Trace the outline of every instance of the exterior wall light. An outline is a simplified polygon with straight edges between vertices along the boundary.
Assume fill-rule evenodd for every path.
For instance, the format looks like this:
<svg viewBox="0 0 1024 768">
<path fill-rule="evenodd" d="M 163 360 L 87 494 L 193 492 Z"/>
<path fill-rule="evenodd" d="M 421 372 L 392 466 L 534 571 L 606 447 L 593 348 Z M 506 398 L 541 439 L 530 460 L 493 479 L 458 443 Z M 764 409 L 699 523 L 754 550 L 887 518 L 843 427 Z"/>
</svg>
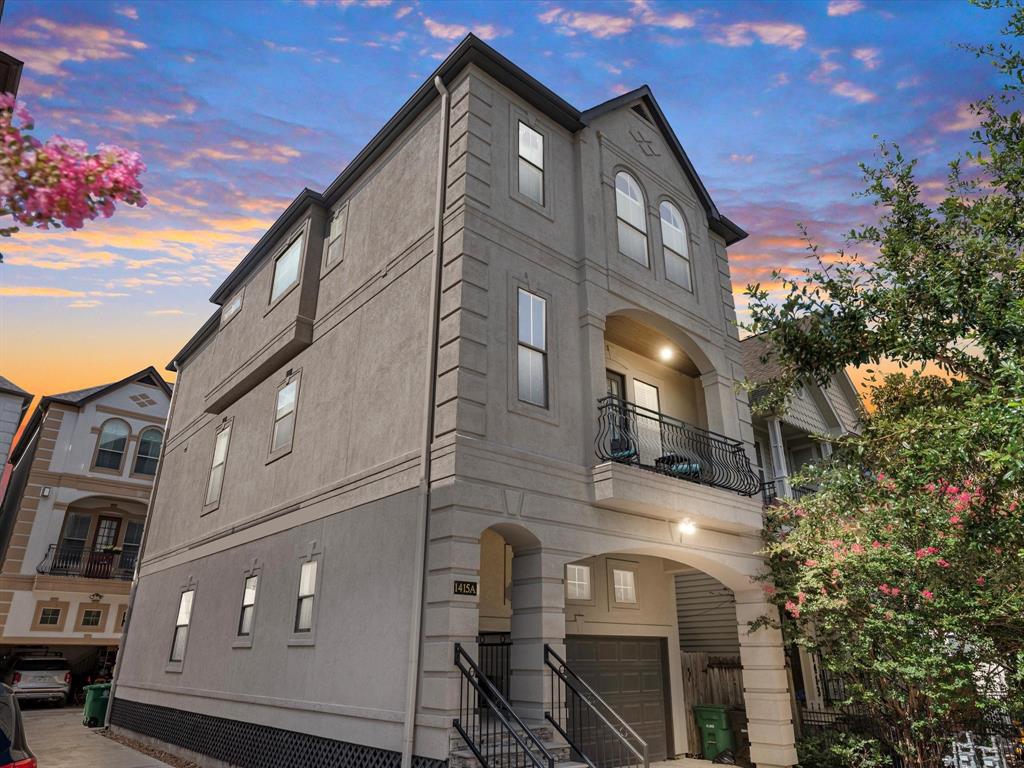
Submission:
<svg viewBox="0 0 1024 768">
<path fill-rule="evenodd" d="M 48 486 L 41 488 L 40 496 L 43 498 L 46 498 L 50 496 L 51 488 Z"/>
<path fill-rule="evenodd" d="M 684 535 L 691 535 L 695 533 L 697 529 L 696 525 L 690 517 L 685 518 L 676 525 L 679 532 Z"/>
<path fill-rule="evenodd" d="M 668 362 L 672 360 L 674 356 L 674 351 L 671 346 L 666 345 L 661 347 L 659 351 L 659 355 L 660 359 L 664 362 Z"/>
</svg>

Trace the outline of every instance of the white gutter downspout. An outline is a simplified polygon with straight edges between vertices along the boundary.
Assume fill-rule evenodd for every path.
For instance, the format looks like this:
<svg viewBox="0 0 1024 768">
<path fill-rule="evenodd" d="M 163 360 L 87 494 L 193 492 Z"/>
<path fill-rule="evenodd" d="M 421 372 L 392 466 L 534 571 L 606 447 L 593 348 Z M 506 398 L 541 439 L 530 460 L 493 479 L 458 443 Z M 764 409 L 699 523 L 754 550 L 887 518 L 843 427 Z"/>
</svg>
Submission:
<svg viewBox="0 0 1024 768">
<path fill-rule="evenodd" d="M 161 444 L 160 457 L 149 500 L 143 525 L 143 533 L 134 569 L 120 642 L 115 661 L 106 713 L 103 726 L 109 727 L 116 689 L 127 642 L 129 629 L 140 576 L 140 568 L 149 534 L 151 513 L 163 467 L 170 422 L 178 390 L 178 382 L 176 378 L 170 399 L 167 418 L 164 425 L 164 437 Z M 179 373 L 178 361 L 174 360 L 171 367 Z"/>
<path fill-rule="evenodd" d="M 435 228 L 433 244 L 429 340 L 429 353 L 424 410 L 424 427 L 419 488 L 422 502 L 417 530 L 417 538 L 420 544 L 415 555 L 413 601 L 410 625 L 406 698 L 401 768 L 411 768 L 414 749 L 421 651 L 422 646 L 421 629 L 424 610 L 427 554 L 429 543 L 431 452 L 434 428 L 434 410 L 436 391 L 441 288 L 443 269 L 442 247 L 446 192 L 446 174 L 448 159 L 450 95 L 440 76 L 435 76 L 434 84 L 441 97 L 441 124 L 437 179 Z"/>
</svg>

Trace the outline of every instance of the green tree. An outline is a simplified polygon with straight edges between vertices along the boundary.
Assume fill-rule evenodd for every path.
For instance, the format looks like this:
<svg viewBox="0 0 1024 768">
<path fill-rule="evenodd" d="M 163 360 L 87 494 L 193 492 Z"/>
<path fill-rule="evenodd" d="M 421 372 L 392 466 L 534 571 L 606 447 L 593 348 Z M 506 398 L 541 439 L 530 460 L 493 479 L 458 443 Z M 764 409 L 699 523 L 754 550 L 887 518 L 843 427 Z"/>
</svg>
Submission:
<svg viewBox="0 0 1024 768">
<path fill-rule="evenodd" d="M 866 193 L 878 210 L 878 223 L 850 232 L 852 247 L 872 254 L 871 259 L 844 252 L 828 261 L 809 245 L 814 265 L 792 280 L 780 275 L 786 295 L 778 302 L 759 286 L 750 286 L 751 332 L 764 333 L 784 372 L 763 402 L 777 409 L 796 380 L 813 379 L 823 383 L 848 366 L 898 365 L 898 373 L 873 372 L 872 409 L 860 435 L 841 440 L 829 464 L 810 470 L 802 480 L 819 484 L 818 493 L 771 508 L 766 520 L 766 551 L 772 585 L 765 588 L 793 623 L 796 641 L 818 651 L 828 669 L 846 680 L 849 699 L 889 726 L 887 745 L 917 767 L 939 766 L 950 736 L 996 711 L 1020 716 L 1024 704 L 1024 247 L 1024 119 L 1016 104 L 1024 84 L 1024 56 L 1015 45 L 1024 32 L 1024 9 L 1017 3 L 980 2 L 983 7 L 1010 10 L 1002 41 L 970 50 L 993 64 L 1007 82 L 1001 93 L 972 105 L 981 122 L 964 160 L 950 163 L 945 199 L 933 206 L 922 200 L 914 163 L 892 144 L 882 144 L 877 165 L 863 165 Z M 941 375 L 925 375 L 926 366 L 937 367 Z"/>
</svg>

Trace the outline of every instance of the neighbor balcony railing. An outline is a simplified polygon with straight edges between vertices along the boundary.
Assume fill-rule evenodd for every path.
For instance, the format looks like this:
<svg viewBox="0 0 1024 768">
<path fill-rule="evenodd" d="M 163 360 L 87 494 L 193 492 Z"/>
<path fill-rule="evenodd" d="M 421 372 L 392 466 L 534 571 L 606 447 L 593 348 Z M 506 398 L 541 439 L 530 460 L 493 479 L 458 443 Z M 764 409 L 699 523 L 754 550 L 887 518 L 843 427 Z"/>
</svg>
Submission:
<svg viewBox="0 0 1024 768">
<path fill-rule="evenodd" d="M 742 442 L 689 424 L 614 396 L 606 396 L 598 400 L 598 433 L 596 439 L 596 455 L 602 460 L 630 464 L 676 478 L 732 491 L 747 497 L 762 493 L 762 481 L 753 469 Z"/>
<path fill-rule="evenodd" d="M 37 567 L 37 572 L 43 574 L 87 578 L 132 580 L 138 554 L 135 550 L 121 551 L 107 548 L 101 549 L 91 549 L 79 544 L 65 544 L 51 544 L 44 559 Z"/>
</svg>

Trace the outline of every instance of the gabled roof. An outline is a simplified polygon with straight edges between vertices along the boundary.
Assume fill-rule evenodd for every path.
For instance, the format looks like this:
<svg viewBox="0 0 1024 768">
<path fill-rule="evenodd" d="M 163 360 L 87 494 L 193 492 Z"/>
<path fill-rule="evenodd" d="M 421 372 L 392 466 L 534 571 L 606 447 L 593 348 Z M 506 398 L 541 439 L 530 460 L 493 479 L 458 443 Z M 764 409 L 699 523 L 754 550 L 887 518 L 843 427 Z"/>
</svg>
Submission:
<svg viewBox="0 0 1024 768">
<path fill-rule="evenodd" d="M 17 444 L 13 448 L 9 459 L 12 464 L 18 461 L 23 451 L 30 441 L 50 403 L 60 403 L 81 407 L 91 400 L 126 384 L 134 382 L 144 382 L 161 388 L 169 398 L 171 394 L 171 387 L 153 366 L 149 366 L 115 382 L 53 395 L 44 396 L 36 407 L 29 421 L 23 430 Z"/>
<path fill-rule="evenodd" d="M 436 77 L 446 84 L 451 83 L 466 66 L 474 64 L 573 134 L 585 127 L 589 121 L 639 98 L 644 99 L 698 195 L 707 214 L 710 227 L 730 245 L 746 237 L 747 233 L 718 211 L 647 85 L 585 111 L 580 111 L 470 32 L 395 114 L 322 193 L 307 188 L 301 192 L 215 291 L 210 300 L 221 305 L 244 280 L 283 232 L 297 221 L 311 205 L 332 206 L 391 144 L 439 95 L 434 84 Z"/>
<path fill-rule="evenodd" d="M 742 362 L 746 378 L 758 385 L 764 384 L 781 376 L 784 371 L 776 356 L 772 355 L 765 333 L 744 338 L 740 341 Z M 863 402 L 845 369 L 833 375 L 833 386 L 829 386 L 828 390 L 815 386 L 820 390 L 823 402 L 837 422 L 845 428 L 850 428 L 837 413 L 830 397 L 836 390 L 840 390 L 847 399 L 851 399 L 856 414 L 861 417 L 864 412 Z M 757 397 L 758 391 L 756 388 L 752 395 L 752 399 Z"/>
<path fill-rule="evenodd" d="M 682 167 L 687 178 L 695 190 L 708 218 L 709 227 L 723 238 L 728 246 L 747 237 L 747 233 L 741 228 L 719 212 L 706 188 L 697 173 L 670 124 L 653 95 L 649 86 L 645 85 L 591 108 L 582 113 L 582 121 L 587 124 L 608 113 L 641 100 L 651 115 L 655 126 L 661 131 L 676 159 Z"/>
<path fill-rule="evenodd" d="M 34 396 L 13 382 L 0 374 L 0 393 L 8 394 L 22 397 L 29 400 Z"/>
</svg>

